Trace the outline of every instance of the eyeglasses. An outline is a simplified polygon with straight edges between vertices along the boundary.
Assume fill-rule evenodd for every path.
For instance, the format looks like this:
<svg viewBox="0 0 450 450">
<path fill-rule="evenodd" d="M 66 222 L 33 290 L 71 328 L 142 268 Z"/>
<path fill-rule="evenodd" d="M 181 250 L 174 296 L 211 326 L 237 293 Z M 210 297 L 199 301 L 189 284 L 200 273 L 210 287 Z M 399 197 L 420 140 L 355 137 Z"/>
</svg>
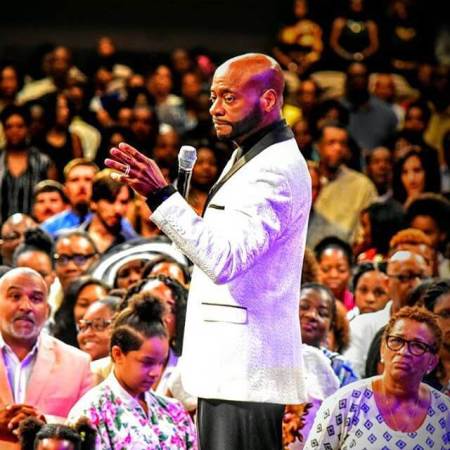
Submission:
<svg viewBox="0 0 450 450">
<path fill-rule="evenodd" d="M 79 254 L 68 255 L 66 254 L 56 254 L 55 253 L 54 258 L 57 264 L 63 266 L 67 265 L 70 261 L 73 261 L 77 266 L 81 266 L 85 264 L 89 259 L 96 255 L 96 253 L 92 253 L 90 254 L 85 254 L 87 255 Z"/>
<path fill-rule="evenodd" d="M 421 356 L 427 352 L 432 353 L 436 353 L 435 347 L 420 341 L 414 340 L 407 340 L 401 337 L 393 335 L 388 335 L 386 339 L 386 343 L 388 348 L 393 351 L 400 351 L 407 343 L 408 350 L 412 355 L 417 356 Z"/>
<path fill-rule="evenodd" d="M 93 331 L 97 331 L 99 332 L 103 331 L 111 325 L 112 321 L 113 320 L 107 320 L 99 318 L 98 319 L 88 320 L 81 319 L 78 323 L 77 326 L 77 330 L 79 333 L 82 332 L 87 332 L 90 327 Z"/>
<path fill-rule="evenodd" d="M 412 281 L 416 279 L 425 280 L 429 278 L 428 276 L 422 273 L 410 273 L 408 274 L 402 274 L 394 275 L 388 274 L 389 279 L 390 278 L 396 278 L 400 283 L 404 283 Z"/>
</svg>

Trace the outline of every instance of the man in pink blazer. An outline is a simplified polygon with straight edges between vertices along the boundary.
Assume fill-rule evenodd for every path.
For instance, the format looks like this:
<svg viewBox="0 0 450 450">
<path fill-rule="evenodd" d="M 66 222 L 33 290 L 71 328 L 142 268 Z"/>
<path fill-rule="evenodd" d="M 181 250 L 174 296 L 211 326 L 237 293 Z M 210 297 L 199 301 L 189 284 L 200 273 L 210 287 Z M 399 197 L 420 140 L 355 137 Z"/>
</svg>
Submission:
<svg viewBox="0 0 450 450">
<path fill-rule="evenodd" d="M 94 385 L 89 365 L 91 360 L 88 355 L 46 334 L 42 329 L 48 317 L 47 288 L 43 278 L 34 270 L 27 268 L 14 268 L 0 279 L 0 449 L 6 450 L 19 448 L 15 431 L 21 420 L 29 416 L 45 417 L 47 421 L 63 421 L 72 407 L 83 394 Z"/>
</svg>

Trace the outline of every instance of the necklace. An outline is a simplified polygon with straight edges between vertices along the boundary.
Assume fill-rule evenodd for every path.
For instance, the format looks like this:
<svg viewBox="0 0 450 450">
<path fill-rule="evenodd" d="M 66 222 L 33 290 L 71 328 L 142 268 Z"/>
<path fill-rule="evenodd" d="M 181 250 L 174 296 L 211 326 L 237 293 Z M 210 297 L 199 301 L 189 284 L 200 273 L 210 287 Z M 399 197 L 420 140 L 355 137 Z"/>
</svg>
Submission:
<svg viewBox="0 0 450 450">
<path fill-rule="evenodd" d="M 403 432 L 407 432 L 408 425 L 401 427 L 398 423 L 391 407 L 391 402 L 387 402 L 387 397 L 386 388 L 383 380 L 380 380 L 382 384 L 382 390 L 384 398 L 383 401 L 388 411 L 390 417 L 397 431 Z M 413 408 L 407 410 L 409 421 L 409 423 L 415 418 L 418 412 L 418 407 L 419 403 L 420 391 L 416 398 Z"/>
</svg>

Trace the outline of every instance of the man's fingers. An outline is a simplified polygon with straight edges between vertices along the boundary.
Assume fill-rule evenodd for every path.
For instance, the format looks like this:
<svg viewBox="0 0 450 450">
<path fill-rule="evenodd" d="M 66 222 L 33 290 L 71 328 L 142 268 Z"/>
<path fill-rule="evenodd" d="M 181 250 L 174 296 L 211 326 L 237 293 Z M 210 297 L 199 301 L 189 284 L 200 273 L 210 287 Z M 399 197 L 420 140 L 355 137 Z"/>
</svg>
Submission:
<svg viewBox="0 0 450 450">
<path fill-rule="evenodd" d="M 148 158 L 136 149 L 128 144 L 123 142 L 118 145 L 118 149 L 124 153 L 124 154 L 128 155 L 133 158 L 137 161 L 144 162 L 144 163 L 148 162 Z"/>
</svg>

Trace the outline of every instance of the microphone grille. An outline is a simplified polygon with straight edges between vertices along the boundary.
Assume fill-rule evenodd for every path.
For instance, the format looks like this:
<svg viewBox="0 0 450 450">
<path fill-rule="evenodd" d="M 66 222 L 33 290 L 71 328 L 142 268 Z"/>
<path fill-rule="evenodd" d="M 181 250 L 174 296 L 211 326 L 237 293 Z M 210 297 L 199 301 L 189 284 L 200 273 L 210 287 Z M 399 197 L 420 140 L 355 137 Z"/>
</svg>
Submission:
<svg viewBox="0 0 450 450">
<path fill-rule="evenodd" d="M 197 153 L 195 147 L 185 145 L 181 147 L 178 155 L 178 159 L 179 167 L 185 170 L 192 170 L 197 158 Z"/>
</svg>

